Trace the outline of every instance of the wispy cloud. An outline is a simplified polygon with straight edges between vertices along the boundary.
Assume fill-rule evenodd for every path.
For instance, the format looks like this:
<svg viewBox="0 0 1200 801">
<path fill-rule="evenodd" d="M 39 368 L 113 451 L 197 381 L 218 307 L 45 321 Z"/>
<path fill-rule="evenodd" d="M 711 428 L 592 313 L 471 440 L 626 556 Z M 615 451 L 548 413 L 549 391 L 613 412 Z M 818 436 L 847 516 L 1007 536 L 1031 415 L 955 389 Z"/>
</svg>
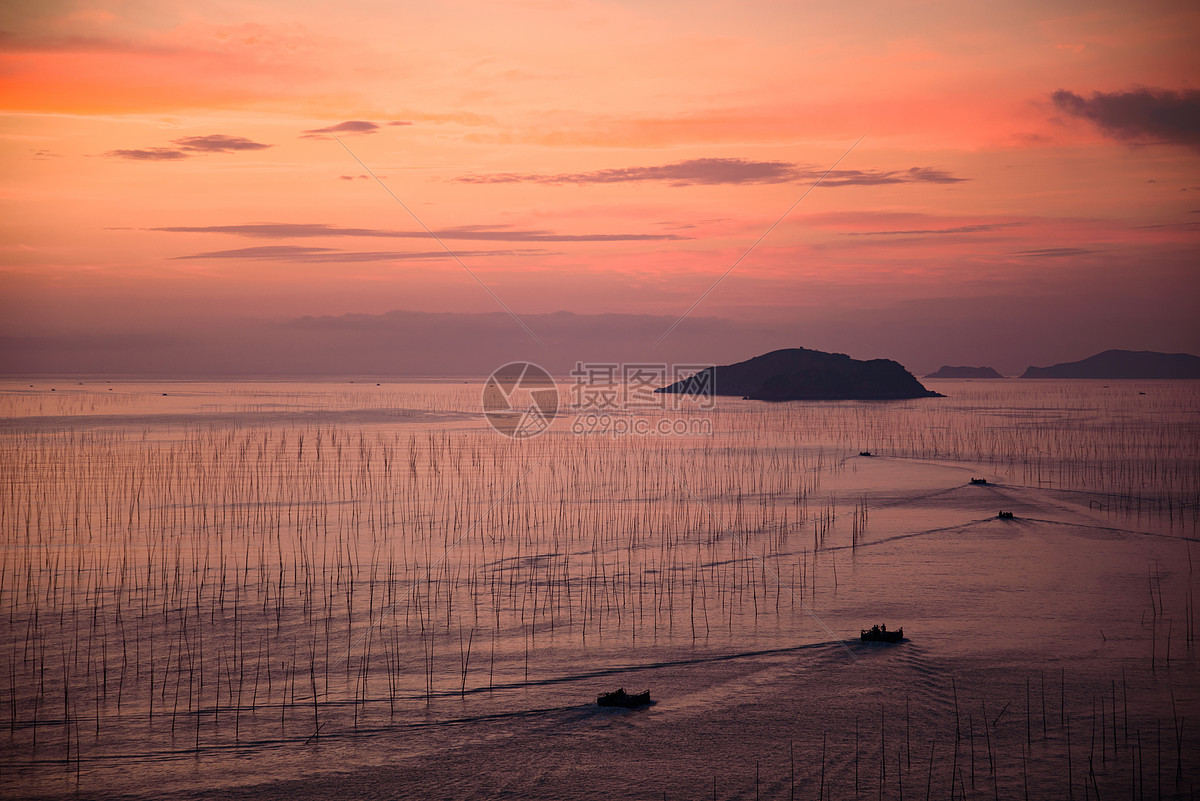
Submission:
<svg viewBox="0 0 1200 801">
<path fill-rule="evenodd" d="M 449 255 L 443 250 L 417 252 L 395 251 L 346 251 L 330 248 L 299 246 L 259 246 L 252 247 L 204 252 L 182 256 L 172 257 L 172 260 L 229 259 L 268 261 L 284 261 L 296 263 L 340 263 L 386 261 L 447 259 Z M 552 255 L 546 251 L 535 249 L 515 249 L 491 251 L 458 251 L 455 255 L 462 257 L 501 256 L 533 256 Z"/>
<path fill-rule="evenodd" d="M 299 138 L 312 139 L 331 139 L 337 135 L 367 135 L 377 133 L 383 126 L 376 122 L 361 120 L 351 120 L 321 128 L 305 130 Z M 408 126 L 414 124 L 410 121 L 398 121 L 385 122 L 385 126 Z"/>
<path fill-rule="evenodd" d="M 1088 98 L 1067 90 L 1059 90 L 1050 95 L 1056 107 L 1065 113 L 1091 121 L 1107 135 L 1118 140 L 1134 143 L 1167 143 L 1184 145 L 1200 151 L 1200 90 L 1187 90 L 1177 91 L 1162 89 L 1138 88 L 1124 92 L 1095 92 Z"/>
<path fill-rule="evenodd" d="M 206 226 L 176 226 L 152 228 L 146 230 L 176 233 L 217 233 L 264 239 L 279 239 L 329 237 L 367 237 L 413 239 L 428 239 L 428 232 L 346 227 L 313 223 L 254 223 L 250 224 Z M 481 241 L 548 242 L 678 241 L 689 238 L 672 234 L 564 234 L 541 230 L 516 230 L 503 226 L 481 226 L 454 227 L 433 232 L 439 239 Z"/>
<path fill-rule="evenodd" d="M 1049 248 L 1026 251 L 1016 252 L 1011 255 L 1026 257 L 1068 257 L 1092 254 L 1103 252 L 1098 250 L 1079 248 L 1064 247 L 1060 248 Z"/>
<path fill-rule="evenodd" d="M 104 152 L 104 156 L 134 160 L 157 161 L 181 160 L 196 154 L 253 151 L 267 149 L 273 145 L 256 142 L 247 138 L 220 134 L 186 137 L 173 140 L 174 148 L 162 147 L 154 147 L 138 149 L 120 149 Z"/>
<path fill-rule="evenodd" d="M 1024 222 L 1004 222 L 1002 223 L 994 223 L 967 225 L 938 229 L 922 229 L 846 232 L 847 236 L 912 236 L 958 234 L 965 234 L 987 232 L 1028 225 Z"/>
<path fill-rule="evenodd" d="M 454 180 L 465 183 L 507 183 L 526 182 L 556 184 L 595 184 L 655 181 L 665 182 L 677 186 L 697 184 L 742 184 L 779 183 L 794 180 L 796 173 L 796 165 L 786 162 L 769 162 L 722 158 L 702 158 L 654 166 L 604 169 L 590 172 L 551 175 L 523 173 L 501 173 L 464 176 Z"/>
<path fill-rule="evenodd" d="M 178 160 L 188 158 L 191 154 L 176 149 L 160 147 L 139 149 L 120 149 L 109 151 L 101 155 L 110 157 L 127 159 L 131 160 L 160 161 Z"/>
<path fill-rule="evenodd" d="M 822 181 L 821 186 L 869 186 L 908 183 L 954 184 L 970 180 L 952 175 L 947 171 L 926 167 L 913 167 L 906 170 L 849 170 L 833 171 Z M 805 180 L 818 178 L 821 172 L 812 168 L 803 175 Z"/>
<path fill-rule="evenodd" d="M 1181 222 L 1177 223 L 1169 223 L 1134 226 L 1138 229 L 1181 229 L 1194 230 L 1200 227 L 1200 222 Z"/>
<path fill-rule="evenodd" d="M 184 151 L 195 152 L 216 153 L 263 150 L 272 146 L 256 142 L 244 137 L 215 134 L 211 135 L 187 137 L 171 140 Z"/>
<path fill-rule="evenodd" d="M 359 120 L 352 120 L 321 128 L 305 130 L 300 138 L 315 139 L 331 139 L 333 135 L 364 135 L 376 133 L 381 127 L 378 123 Z"/>
<path fill-rule="evenodd" d="M 672 186 L 762 184 L 815 181 L 825 173 L 823 169 L 781 161 L 756 161 L 732 158 L 699 158 L 662 165 L 604 169 L 590 172 L 555 174 L 523 173 L 497 173 L 466 175 L 453 179 L 458 182 L 483 184 L 492 183 L 602 184 L 638 182 L 662 182 Z M 906 183 L 955 183 L 967 180 L 937 169 L 926 167 L 913 167 L 906 170 L 837 170 L 827 173 L 822 186 L 874 185 Z"/>
</svg>

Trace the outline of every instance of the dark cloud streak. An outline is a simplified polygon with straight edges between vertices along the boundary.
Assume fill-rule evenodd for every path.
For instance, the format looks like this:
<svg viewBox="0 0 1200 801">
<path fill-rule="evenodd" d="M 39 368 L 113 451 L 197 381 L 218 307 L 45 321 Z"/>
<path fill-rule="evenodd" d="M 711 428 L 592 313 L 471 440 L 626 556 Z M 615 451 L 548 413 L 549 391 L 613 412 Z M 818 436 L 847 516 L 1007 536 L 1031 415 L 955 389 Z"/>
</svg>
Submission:
<svg viewBox="0 0 1200 801">
<path fill-rule="evenodd" d="M 992 223 L 960 226 L 941 229 L 926 229 L 875 231 L 849 232 L 845 235 L 852 236 L 911 236 L 957 234 L 964 234 L 989 232 L 1027 225 L 1023 222 L 1007 222 L 1005 223 Z"/>
<path fill-rule="evenodd" d="M 104 156 L 131 160 L 154 161 L 163 161 L 176 160 L 188 158 L 190 154 L 176 149 L 158 147 L 141 149 L 121 149 L 105 152 Z"/>
<path fill-rule="evenodd" d="M 156 147 L 137 149 L 121 149 L 104 152 L 102 156 L 147 161 L 171 161 L 184 159 L 198 153 L 225 153 L 263 150 L 273 146 L 257 142 L 247 138 L 218 134 L 186 137 L 172 140 L 176 148 Z"/>
<path fill-rule="evenodd" d="M 353 228 L 324 224 L 270 223 L 214 226 L 177 226 L 153 228 L 146 230 L 176 233 L 217 233 L 264 239 L 282 239 L 316 237 L 366 237 L 416 239 L 427 239 L 430 235 L 423 231 L 402 231 L 367 228 Z M 433 232 L 441 240 L 536 242 L 605 242 L 628 241 L 678 241 L 689 238 L 672 234 L 561 234 L 540 230 L 511 230 L 501 226 L 461 226 Z"/>
<path fill-rule="evenodd" d="M 970 180 L 954 176 L 945 171 L 924 167 L 913 167 L 907 170 L 877 171 L 850 170 L 846 171 L 831 171 L 822 182 L 821 186 L 869 186 L 908 183 L 921 183 L 952 184 Z M 802 177 L 814 180 L 821 175 L 817 170 L 811 170 Z"/>
<path fill-rule="evenodd" d="M 550 175 L 531 173 L 500 173 L 468 175 L 452 179 L 457 182 L 479 184 L 500 183 L 583 184 L 604 184 L 642 182 L 663 182 L 672 186 L 770 184 L 814 181 L 825 175 L 822 186 L 868 186 L 907 183 L 929 183 L 950 184 L 969 180 L 953 176 L 945 171 L 927 167 L 913 167 L 907 170 L 835 170 L 828 173 L 816 167 L 804 167 L 790 162 L 774 161 L 756 161 L 728 158 L 700 158 L 653 166 L 603 169 L 589 172 Z"/>
<path fill-rule="evenodd" d="M 1062 247 L 1064 248 L 1049 248 L 1018 252 L 1011 254 L 1017 256 L 1043 258 L 1057 258 L 1087 255 L 1101 252 L 1103 251 L 1080 248 Z"/>
<path fill-rule="evenodd" d="M 334 135 L 340 134 L 345 135 L 365 135 L 377 133 L 381 126 L 375 122 L 359 120 L 352 120 L 321 128 L 305 130 L 300 138 L 326 140 L 332 139 Z"/>
<path fill-rule="evenodd" d="M 211 135 L 187 137 L 171 140 L 183 150 L 193 152 L 219 153 L 245 151 L 254 151 L 268 149 L 271 145 L 255 142 L 249 139 L 242 137 L 215 134 Z"/>
<path fill-rule="evenodd" d="M 371 251 L 353 252 L 330 248 L 295 246 L 261 246 L 235 249 L 205 252 L 172 258 L 172 260 L 237 259 L 267 261 L 283 261 L 297 263 L 349 263 L 358 262 L 447 259 L 449 255 L 444 251 L 409 252 L 393 251 Z M 528 249 L 483 251 L 459 251 L 455 255 L 461 257 L 504 256 L 535 256 L 550 255 L 547 251 Z"/>
<path fill-rule="evenodd" d="M 350 120 L 326 127 L 304 130 L 300 137 L 304 139 L 331 140 L 337 135 L 367 135 L 376 133 L 383 127 L 378 123 L 362 120 Z M 396 120 L 383 123 L 387 126 L 409 126 L 414 124 L 410 121 Z"/>
<path fill-rule="evenodd" d="M 1168 143 L 1181 145 L 1200 150 L 1200 90 L 1175 91 L 1162 89 L 1139 88 L 1124 92 L 1095 92 L 1088 98 L 1067 90 L 1058 90 L 1050 96 L 1056 107 L 1065 113 L 1091 121 L 1107 135 L 1118 140 L 1133 143 Z"/>
</svg>

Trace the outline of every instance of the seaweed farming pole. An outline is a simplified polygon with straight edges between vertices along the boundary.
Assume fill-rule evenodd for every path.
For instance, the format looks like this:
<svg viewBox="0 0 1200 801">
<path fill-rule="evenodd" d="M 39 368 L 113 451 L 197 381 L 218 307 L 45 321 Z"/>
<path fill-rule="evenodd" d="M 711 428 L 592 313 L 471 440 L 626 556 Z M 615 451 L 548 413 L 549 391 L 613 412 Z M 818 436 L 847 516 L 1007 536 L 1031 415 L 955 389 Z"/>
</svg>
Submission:
<svg viewBox="0 0 1200 801">
<path fill-rule="evenodd" d="M 1070 726 L 1070 718 L 1068 714 L 1065 719 L 1066 747 L 1067 752 L 1068 774 L 1068 794 L 1070 799 L 1074 800 L 1073 769 Z"/>
<path fill-rule="evenodd" d="M 823 801 L 825 795 L 824 791 L 825 785 L 826 749 L 827 730 L 823 730 L 822 743 L 822 754 L 820 778 L 820 785 L 818 798 Z"/>
<path fill-rule="evenodd" d="M 907 767 L 911 772 L 911 746 L 910 711 L 910 696 L 906 692 L 905 717 L 905 752 L 907 756 Z"/>
<path fill-rule="evenodd" d="M 880 739 L 880 755 L 879 764 L 880 768 L 878 788 L 879 797 L 882 801 L 886 777 L 885 716 L 885 710 L 881 701 L 880 716 L 881 720 Z"/>
<path fill-rule="evenodd" d="M 542 464 L 538 461 L 523 473 L 455 540 L 447 546 L 439 558 L 426 566 L 424 579 L 427 583 L 432 582 L 432 572 L 446 560 L 450 553 L 479 527 L 502 502 L 508 498 L 532 471 Z M 349 643 L 347 649 L 347 661 L 352 650 L 360 644 L 376 627 L 381 625 L 386 614 L 398 605 L 398 601 L 382 607 L 378 621 L 372 617 L 366 631 L 360 633 L 358 637 Z M 421 578 L 413 581 L 410 595 L 415 594 L 419 589 Z"/>
<path fill-rule="evenodd" d="M 789 740 L 790 779 L 789 788 L 790 788 L 789 797 L 790 801 L 794 801 L 795 797 L 795 771 L 794 748 L 794 740 Z"/>
<path fill-rule="evenodd" d="M 936 733 L 931 740 L 930 756 L 927 777 L 926 801 L 929 801 L 931 795 L 932 783 L 932 778 L 936 741 Z"/>
<path fill-rule="evenodd" d="M 696 494 L 665 461 L 660 462 L 664 469 L 674 478 L 681 488 L 697 502 L 720 528 L 726 534 L 746 553 L 761 564 L 762 568 L 794 601 L 798 601 L 801 607 L 846 653 L 856 664 L 859 660 L 842 639 L 835 635 L 802 598 L 798 598 L 791 588 L 786 584 L 775 570 L 769 566 L 726 524 L 721 520 L 707 503 Z"/>
</svg>

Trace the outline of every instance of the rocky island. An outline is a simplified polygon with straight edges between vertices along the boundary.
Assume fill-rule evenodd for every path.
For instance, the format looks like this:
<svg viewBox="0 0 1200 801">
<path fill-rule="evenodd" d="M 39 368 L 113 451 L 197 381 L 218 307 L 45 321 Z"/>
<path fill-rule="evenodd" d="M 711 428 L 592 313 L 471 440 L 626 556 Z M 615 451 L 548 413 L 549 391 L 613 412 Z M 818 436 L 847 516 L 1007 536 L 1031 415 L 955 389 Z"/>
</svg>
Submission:
<svg viewBox="0 0 1200 801">
<path fill-rule="evenodd" d="M 924 378 L 1004 378 L 994 368 L 986 366 L 982 367 L 956 366 L 944 365 L 933 373 L 927 374 Z"/>
<path fill-rule="evenodd" d="M 944 397 L 927 389 L 899 363 L 888 359 L 856 360 L 844 354 L 835 354 L 802 348 L 778 350 L 730 365 L 710 367 L 690 377 L 654 391 L 661 393 L 686 394 L 711 394 L 742 397 L 748 399 L 770 401 L 810 400 L 889 400 Z"/>
<path fill-rule="evenodd" d="M 1168 379 L 1200 379 L 1200 357 L 1184 353 L 1171 354 L 1147 351 L 1109 350 L 1079 361 L 1058 364 L 1048 367 L 1029 367 L 1020 378 L 1091 379 L 1138 379 L 1145 380 Z"/>
</svg>

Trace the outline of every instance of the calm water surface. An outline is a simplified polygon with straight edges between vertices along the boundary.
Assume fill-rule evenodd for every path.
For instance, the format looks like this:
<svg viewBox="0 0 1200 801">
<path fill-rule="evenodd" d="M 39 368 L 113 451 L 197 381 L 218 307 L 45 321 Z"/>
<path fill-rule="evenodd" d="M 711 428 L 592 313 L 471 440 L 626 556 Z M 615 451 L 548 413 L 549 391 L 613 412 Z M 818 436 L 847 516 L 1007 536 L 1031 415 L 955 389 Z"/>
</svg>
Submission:
<svg viewBox="0 0 1200 801">
<path fill-rule="evenodd" d="M 0 789 L 7 797 L 446 798 L 1109 798 L 1194 798 L 1200 766 L 1200 546 L 1200 384 L 1193 382 L 928 381 L 948 397 L 908 402 L 769 404 L 721 399 L 715 409 L 646 410 L 641 416 L 705 421 L 713 435 L 573 435 L 569 416 L 535 440 L 501 438 L 479 416 L 480 382 L 110 382 L 0 381 Z M 595 695 L 618 687 L 651 691 L 655 703 L 640 710 L 600 709 Z M 906 629 L 896 646 L 859 642 L 859 629 L 875 622 Z"/>
</svg>

